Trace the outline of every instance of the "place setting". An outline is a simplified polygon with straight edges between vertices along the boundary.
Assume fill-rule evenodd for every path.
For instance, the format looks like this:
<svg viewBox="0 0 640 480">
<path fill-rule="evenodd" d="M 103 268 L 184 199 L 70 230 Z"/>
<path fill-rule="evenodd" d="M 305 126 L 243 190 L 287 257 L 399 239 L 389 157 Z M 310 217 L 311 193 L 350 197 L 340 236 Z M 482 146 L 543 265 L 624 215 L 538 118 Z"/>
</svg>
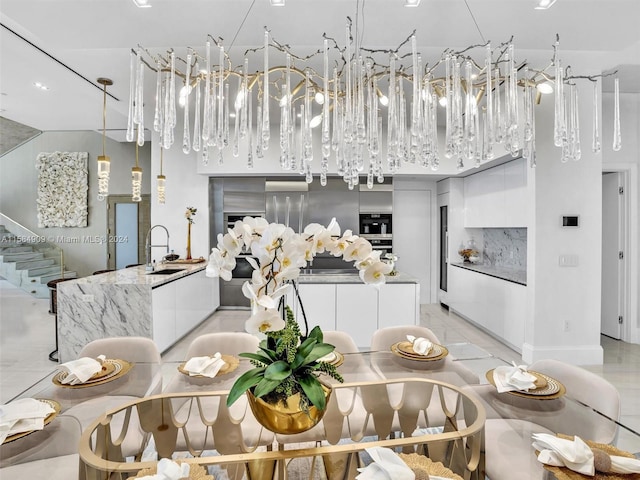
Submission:
<svg viewBox="0 0 640 480">
<path fill-rule="evenodd" d="M 560 398 L 566 393 L 566 388 L 561 382 L 545 374 L 527 369 L 526 365 L 517 365 L 513 361 L 511 366 L 500 366 L 486 372 L 486 377 L 490 384 L 496 387 L 497 393 L 508 393 L 512 395 L 531 399 L 548 400 Z"/>
<path fill-rule="evenodd" d="M 119 359 L 107 359 L 103 354 L 95 358 L 84 357 L 64 363 L 59 366 L 59 370 L 52 379 L 53 383 L 59 387 L 68 388 L 85 388 L 104 384 L 113 381 L 126 375 L 133 366 L 133 363 Z"/>
<path fill-rule="evenodd" d="M 186 361 L 181 363 L 177 368 L 179 372 L 185 376 L 194 383 L 210 382 L 217 378 L 228 374 L 236 370 L 239 365 L 239 359 L 233 355 L 223 354 L 217 352 L 211 355 L 193 357 Z"/>
<path fill-rule="evenodd" d="M 391 346 L 391 350 L 395 355 L 404 359 L 420 362 L 431 362 L 443 359 L 449 353 L 447 348 L 441 345 L 432 342 L 422 337 L 416 337 L 412 335 L 406 335 L 407 340 L 395 343 Z"/>
<path fill-rule="evenodd" d="M 36 431 L 42 430 L 47 425 L 52 422 L 61 410 L 61 406 L 58 402 L 48 399 L 22 398 L 4 405 L 0 405 L 0 444 L 5 444 L 26 436 Z"/>
</svg>

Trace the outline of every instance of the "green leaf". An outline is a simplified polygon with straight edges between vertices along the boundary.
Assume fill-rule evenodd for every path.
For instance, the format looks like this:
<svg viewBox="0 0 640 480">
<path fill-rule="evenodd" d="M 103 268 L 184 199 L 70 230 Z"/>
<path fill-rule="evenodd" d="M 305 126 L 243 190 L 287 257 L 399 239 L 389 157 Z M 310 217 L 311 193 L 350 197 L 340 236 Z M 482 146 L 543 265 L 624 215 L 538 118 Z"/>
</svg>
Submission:
<svg viewBox="0 0 640 480">
<path fill-rule="evenodd" d="M 308 338 L 314 338 L 317 342 L 318 343 L 323 343 L 323 334 L 321 329 L 319 326 L 315 326 L 311 331 L 308 336 Z"/>
<path fill-rule="evenodd" d="M 299 383 L 310 402 L 320 410 L 324 410 L 326 406 L 326 402 L 325 395 L 324 391 L 320 383 L 314 375 L 308 375 L 303 377 L 299 378 Z"/>
<path fill-rule="evenodd" d="M 280 380 L 269 380 L 264 378 L 254 387 L 253 393 L 255 397 L 259 398 L 273 391 L 281 382 Z"/>
<path fill-rule="evenodd" d="M 271 363 L 266 369 L 264 374 L 264 378 L 268 380 L 273 380 L 279 382 L 283 380 L 291 374 L 292 372 L 291 366 L 286 362 L 281 360 Z"/>
<path fill-rule="evenodd" d="M 318 359 L 332 352 L 335 348 L 332 344 L 321 343 L 315 345 L 313 349 L 309 354 L 304 360 L 303 365 L 306 365 L 317 360 Z"/>
<path fill-rule="evenodd" d="M 246 391 L 257 384 L 263 379 L 265 368 L 254 368 L 241 375 L 235 382 L 231 389 L 227 398 L 227 406 L 231 405 Z"/>
<path fill-rule="evenodd" d="M 263 363 L 267 365 L 273 363 L 273 359 L 265 355 L 261 355 L 260 353 L 253 353 L 245 352 L 238 355 L 241 357 L 248 358 Z"/>
<path fill-rule="evenodd" d="M 298 353 L 304 357 L 305 357 L 312 351 L 314 346 L 319 342 L 313 338 L 308 338 L 303 342 L 302 342 L 298 348 Z"/>
<path fill-rule="evenodd" d="M 272 359 L 272 361 L 278 360 L 274 352 L 268 348 L 261 345 L 259 346 L 260 350 L 264 352 L 268 357 Z"/>
</svg>

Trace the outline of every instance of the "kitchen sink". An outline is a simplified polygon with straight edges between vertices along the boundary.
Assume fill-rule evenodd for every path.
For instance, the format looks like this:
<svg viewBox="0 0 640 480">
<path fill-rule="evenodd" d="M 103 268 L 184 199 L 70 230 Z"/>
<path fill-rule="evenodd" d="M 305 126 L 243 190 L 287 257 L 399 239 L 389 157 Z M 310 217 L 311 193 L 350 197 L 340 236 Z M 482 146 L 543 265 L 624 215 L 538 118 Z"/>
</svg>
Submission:
<svg viewBox="0 0 640 480">
<path fill-rule="evenodd" d="M 149 275 L 170 275 L 176 273 L 178 273 L 184 271 L 184 269 L 169 268 L 165 268 L 165 269 L 156 270 L 151 272 L 146 273 Z"/>
</svg>

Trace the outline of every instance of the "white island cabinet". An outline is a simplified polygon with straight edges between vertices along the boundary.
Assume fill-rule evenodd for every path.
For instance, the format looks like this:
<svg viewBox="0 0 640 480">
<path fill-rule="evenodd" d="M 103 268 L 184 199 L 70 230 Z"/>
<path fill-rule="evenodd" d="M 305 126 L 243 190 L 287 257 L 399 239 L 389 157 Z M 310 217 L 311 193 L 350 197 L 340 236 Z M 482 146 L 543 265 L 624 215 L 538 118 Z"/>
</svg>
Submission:
<svg viewBox="0 0 640 480">
<path fill-rule="evenodd" d="M 122 336 L 140 336 L 153 339 L 162 353 L 216 310 L 220 304 L 218 278 L 208 278 L 205 274 L 205 263 L 191 265 L 168 265 L 159 267 L 177 270 L 168 274 L 148 274 L 143 266 L 129 268 L 64 282 L 57 287 L 59 355 L 62 362 L 74 359 L 84 345 L 95 339 Z"/>
<path fill-rule="evenodd" d="M 374 332 L 380 328 L 399 325 L 414 325 L 419 323 L 420 301 L 420 285 L 417 279 L 403 274 L 387 277 L 386 283 L 377 287 L 363 283 L 357 274 L 349 275 L 301 275 L 298 282 L 300 296 L 310 329 L 317 324 L 324 330 L 338 330 L 348 333 L 354 340 L 359 348 L 368 349 Z M 302 323 L 302 313 L 298 299 L 293 302 L 293 308 L 297 319 Z"/>
</svg>

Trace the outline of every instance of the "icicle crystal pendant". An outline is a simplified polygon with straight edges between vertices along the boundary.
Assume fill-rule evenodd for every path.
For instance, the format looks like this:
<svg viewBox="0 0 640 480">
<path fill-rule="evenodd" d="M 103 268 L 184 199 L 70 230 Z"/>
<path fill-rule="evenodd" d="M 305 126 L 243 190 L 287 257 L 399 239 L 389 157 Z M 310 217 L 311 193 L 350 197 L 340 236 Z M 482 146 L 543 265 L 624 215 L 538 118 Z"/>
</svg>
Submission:
<svg viewBox="0 0 640 480">
<path fill-rule="evenodd" d="M 126 138 L 127 142 L 132 142 L 134 139 L 134 115 L 135 95 L 136 73 L 136 55 L 131 51 L 130 58 L 130 83 L 129 94 L 128 117 L 127 129 L 126 134 Z"/>
<path fill-rule="evenodd" d="M 600 153 L 601 149 L 600 128 L 599 111 L 600 107 L 599 103 L 599 98 L 600 82 L 598 78 L 594 83 L 593 88 L 593 110 L 592 151 L 595 153 Z"/>
<path fill-rule="evenodd" d="M 268 49 L 269 45 L 269 35 L 268 31 L 265 31 L 264 38 L 264 76 L 263 97 L 262 137 L 263 149 L 267 151 L 270 137 L 270 130 L 269 93 L 269 53 Z"/>
<path fill-rule="evenodd" d="M 200 76 L 198 76 L 195 85 L 195 105 L 194 126 L 192 148 L 194 151 L 199 152 L 201 147 L 200 117 L 201 107 L 201 99 Z M 195 66 L 196 72 L 200 72 L 199 71 L 197 62 Z"/>
<path fill-rule="evenodd" d="M 181 100 L 184 100 L 183 138 L 182 149 L 184 154 L 189 154 L 191 150 L 189 115 L 189 93 L 191 88 L 190 83 L 190 72 L 192 56 L 190 51 L 188 52 L 186 64 L 185 77 L 184 94 L 181 93 Z"/>
<path fill-rule="evenodd" d="M 618 152 L 621 148 L 621 136 L 620 113 L 620 107 L 619 84 L 619 78 L 615 78 L 614 83 L 614 118 L 613 141 L 613 150 Z"/>
</svg>

